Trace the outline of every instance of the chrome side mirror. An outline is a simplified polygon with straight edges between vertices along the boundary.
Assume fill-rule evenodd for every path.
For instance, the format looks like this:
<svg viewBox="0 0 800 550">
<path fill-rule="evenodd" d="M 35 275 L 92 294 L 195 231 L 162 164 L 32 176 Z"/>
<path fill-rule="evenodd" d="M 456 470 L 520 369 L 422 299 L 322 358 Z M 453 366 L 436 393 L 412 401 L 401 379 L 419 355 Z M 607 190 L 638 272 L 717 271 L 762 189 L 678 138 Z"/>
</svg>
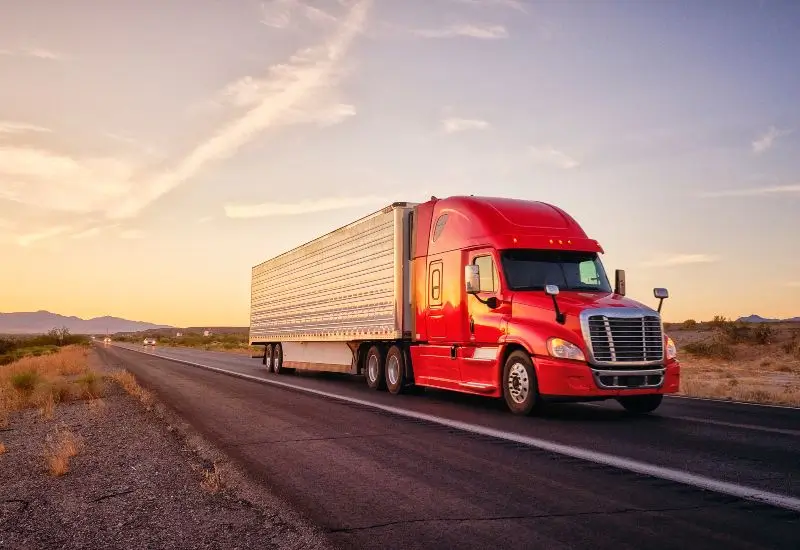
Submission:
<svg viewBox="0 0 800 550">
<path fill-rule="evenodd" d="M 465 289 L 468 294 L 476 294 L 481 292 L 480 283 L 480 269 L 478 265 L 472 264 L 465 266 Z"/>
<path fill-rule="evenodd" d="M 663 300 L 669 297 L 668 289 L 664 288 L 660 288 L 656 287 L 658 288 L 654 288 L 654 294 L 655 298 L 659 299 L 658 312 L 660 313 L 662 308 Z"/>
<path fill-rule="evenodd" d="M 558 285 L 551 284 L 547 284 L 545 287 L 545 291 L 546 295 L 551 296 L 557 296 L 559 294 L 560 290 L 558 286 Z"/>
</svg>

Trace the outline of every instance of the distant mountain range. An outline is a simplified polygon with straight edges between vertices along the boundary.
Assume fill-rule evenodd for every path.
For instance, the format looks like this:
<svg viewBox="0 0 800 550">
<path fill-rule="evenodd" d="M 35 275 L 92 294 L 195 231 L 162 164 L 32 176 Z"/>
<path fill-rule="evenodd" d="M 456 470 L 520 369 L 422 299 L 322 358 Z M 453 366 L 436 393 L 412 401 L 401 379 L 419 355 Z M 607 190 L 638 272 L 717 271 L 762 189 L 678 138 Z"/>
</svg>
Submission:
<svg viewBox="0 0 800 550">
<path fill-rule="evenodd" d="M 35 334 L 46 333 L 54 328 L 67 327 L 72 334 L 100 334 L 122 332 L 134 332 L 162 328 L 172 328 L 168 325 L 159 325 L 147 322 L 133 321 L 116 317 L 107 316 L 85 319 L 73 316 L 66 316 L 42 310 L 33 312 L 0 313 L 0 334 Z"/>
<path fill-rule="evenodd" d="M 745 317 L 741 317 L 737 320 L 738 322 L 755 323 L 766 323 L 789 322 L 800 322 L 800 317 L 795 317 L 784 319 L 765 318 L 758 315 L 753 314 Z"/>
</svg>

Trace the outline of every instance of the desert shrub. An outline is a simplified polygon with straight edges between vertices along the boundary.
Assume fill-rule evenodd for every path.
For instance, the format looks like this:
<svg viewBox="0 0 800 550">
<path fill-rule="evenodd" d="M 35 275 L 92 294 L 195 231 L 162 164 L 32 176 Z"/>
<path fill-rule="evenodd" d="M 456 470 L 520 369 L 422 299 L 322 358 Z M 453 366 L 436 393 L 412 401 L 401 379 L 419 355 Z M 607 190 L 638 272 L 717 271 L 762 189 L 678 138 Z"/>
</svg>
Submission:
<svg viewBox="0 0 800 550">
<path fill-rule="evenodd" d="M 758 325 L 758 326 L 753 333 L 753 339 L 757 344 L 762 345 L 766 345 L 772 342 L 774 337 L 774 333 L 771 326 L 763 323 Z"/>
<path fill-rule="evenodd" d="M 39 380 L 39 376 L 37 372 L 33 370 L 29 370 L 12 375 L 11 380 L 12 386 L 17 390 L 24 393 L 31 393 L 35 388 Z"/>
<path fill-rule="evenodd" d="M 709 338 L 695 342 L 688 343 L 684 346 L 684 350 L 690 354 L 702 357 L 715 358 L 730 360 L 735 357 L 735 351 L 728 339 L 721 335 L 716 335 Z"/>
<path fill-rule="evenodd" d="M 752 340 L 752 328 L 747 324 L 739 322 L 728 322 L 723 325 L 721 329 L 728 341 L 732 344 L 746 343 Z"/>
<path fill-rule="evenodd" d="M 724 316 L 716 315 L 709 323 L 712 328 L 724 328 L 729 322 Z"/>
</svg>

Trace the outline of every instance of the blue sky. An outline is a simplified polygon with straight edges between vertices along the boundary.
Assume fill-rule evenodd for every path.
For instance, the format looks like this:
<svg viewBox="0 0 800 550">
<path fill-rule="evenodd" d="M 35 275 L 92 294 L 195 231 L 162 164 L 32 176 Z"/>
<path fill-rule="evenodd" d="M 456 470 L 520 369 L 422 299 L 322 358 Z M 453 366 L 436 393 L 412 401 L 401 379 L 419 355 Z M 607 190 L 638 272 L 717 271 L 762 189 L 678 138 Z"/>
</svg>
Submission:
<svg viewBox="0 0 800 550">
<path fill-rule="evenodd" d="M 606 269 L 626 268 L 630 294 L 652 304 L 652 286 L 669 286 L 673 296 L 663 310 L 668 319 L 756 313 L 778 316 L 800 315 L 800 72 L 798 68 L 800 3 L 774 0 L 686 2 L 467 0 L 325 0 L 118 2 L 23 3 L 0 0 L 0 73 L 8 84 L 0 89 L 0 256 L 0 311 L 46 309 L 83 316 L 109 314 L 175 324 L 248 324 L 250 266 L 394 201 L 469 193 L 544 200 L 563 206 L 604 246 Z"/>
</svg>

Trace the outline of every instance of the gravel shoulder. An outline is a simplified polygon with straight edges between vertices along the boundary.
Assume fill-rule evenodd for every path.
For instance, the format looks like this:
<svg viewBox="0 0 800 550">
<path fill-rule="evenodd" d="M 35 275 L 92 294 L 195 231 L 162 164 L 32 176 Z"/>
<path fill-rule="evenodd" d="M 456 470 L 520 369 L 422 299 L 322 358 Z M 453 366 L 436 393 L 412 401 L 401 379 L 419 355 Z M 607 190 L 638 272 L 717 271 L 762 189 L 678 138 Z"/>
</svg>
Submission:
<svg viewBox="0 0 800 550">
<path fill-rule="evenodd" d="M 59 405 L 50 419 L 43 418 L 36 409 L 14 413 L 9 426 L 0 431 L 6 453 L 0 454 L 0 548 L 226 548 L 330 548 L 329 544 L 318 530 L 267 491 L 262 484 L 236 469 L 229 460 L 156 400 L 137 400 L 112 381 L 105 381 L 103 398 Z M 58 477 L 50 473 L 47 459 L 59 439 L 70 435 L 74 447 L 66 473 Z M 88 356 L 94 369 L 105 374 L 116 365 L 105 365 L 94 351 Z"/>
</svg>

